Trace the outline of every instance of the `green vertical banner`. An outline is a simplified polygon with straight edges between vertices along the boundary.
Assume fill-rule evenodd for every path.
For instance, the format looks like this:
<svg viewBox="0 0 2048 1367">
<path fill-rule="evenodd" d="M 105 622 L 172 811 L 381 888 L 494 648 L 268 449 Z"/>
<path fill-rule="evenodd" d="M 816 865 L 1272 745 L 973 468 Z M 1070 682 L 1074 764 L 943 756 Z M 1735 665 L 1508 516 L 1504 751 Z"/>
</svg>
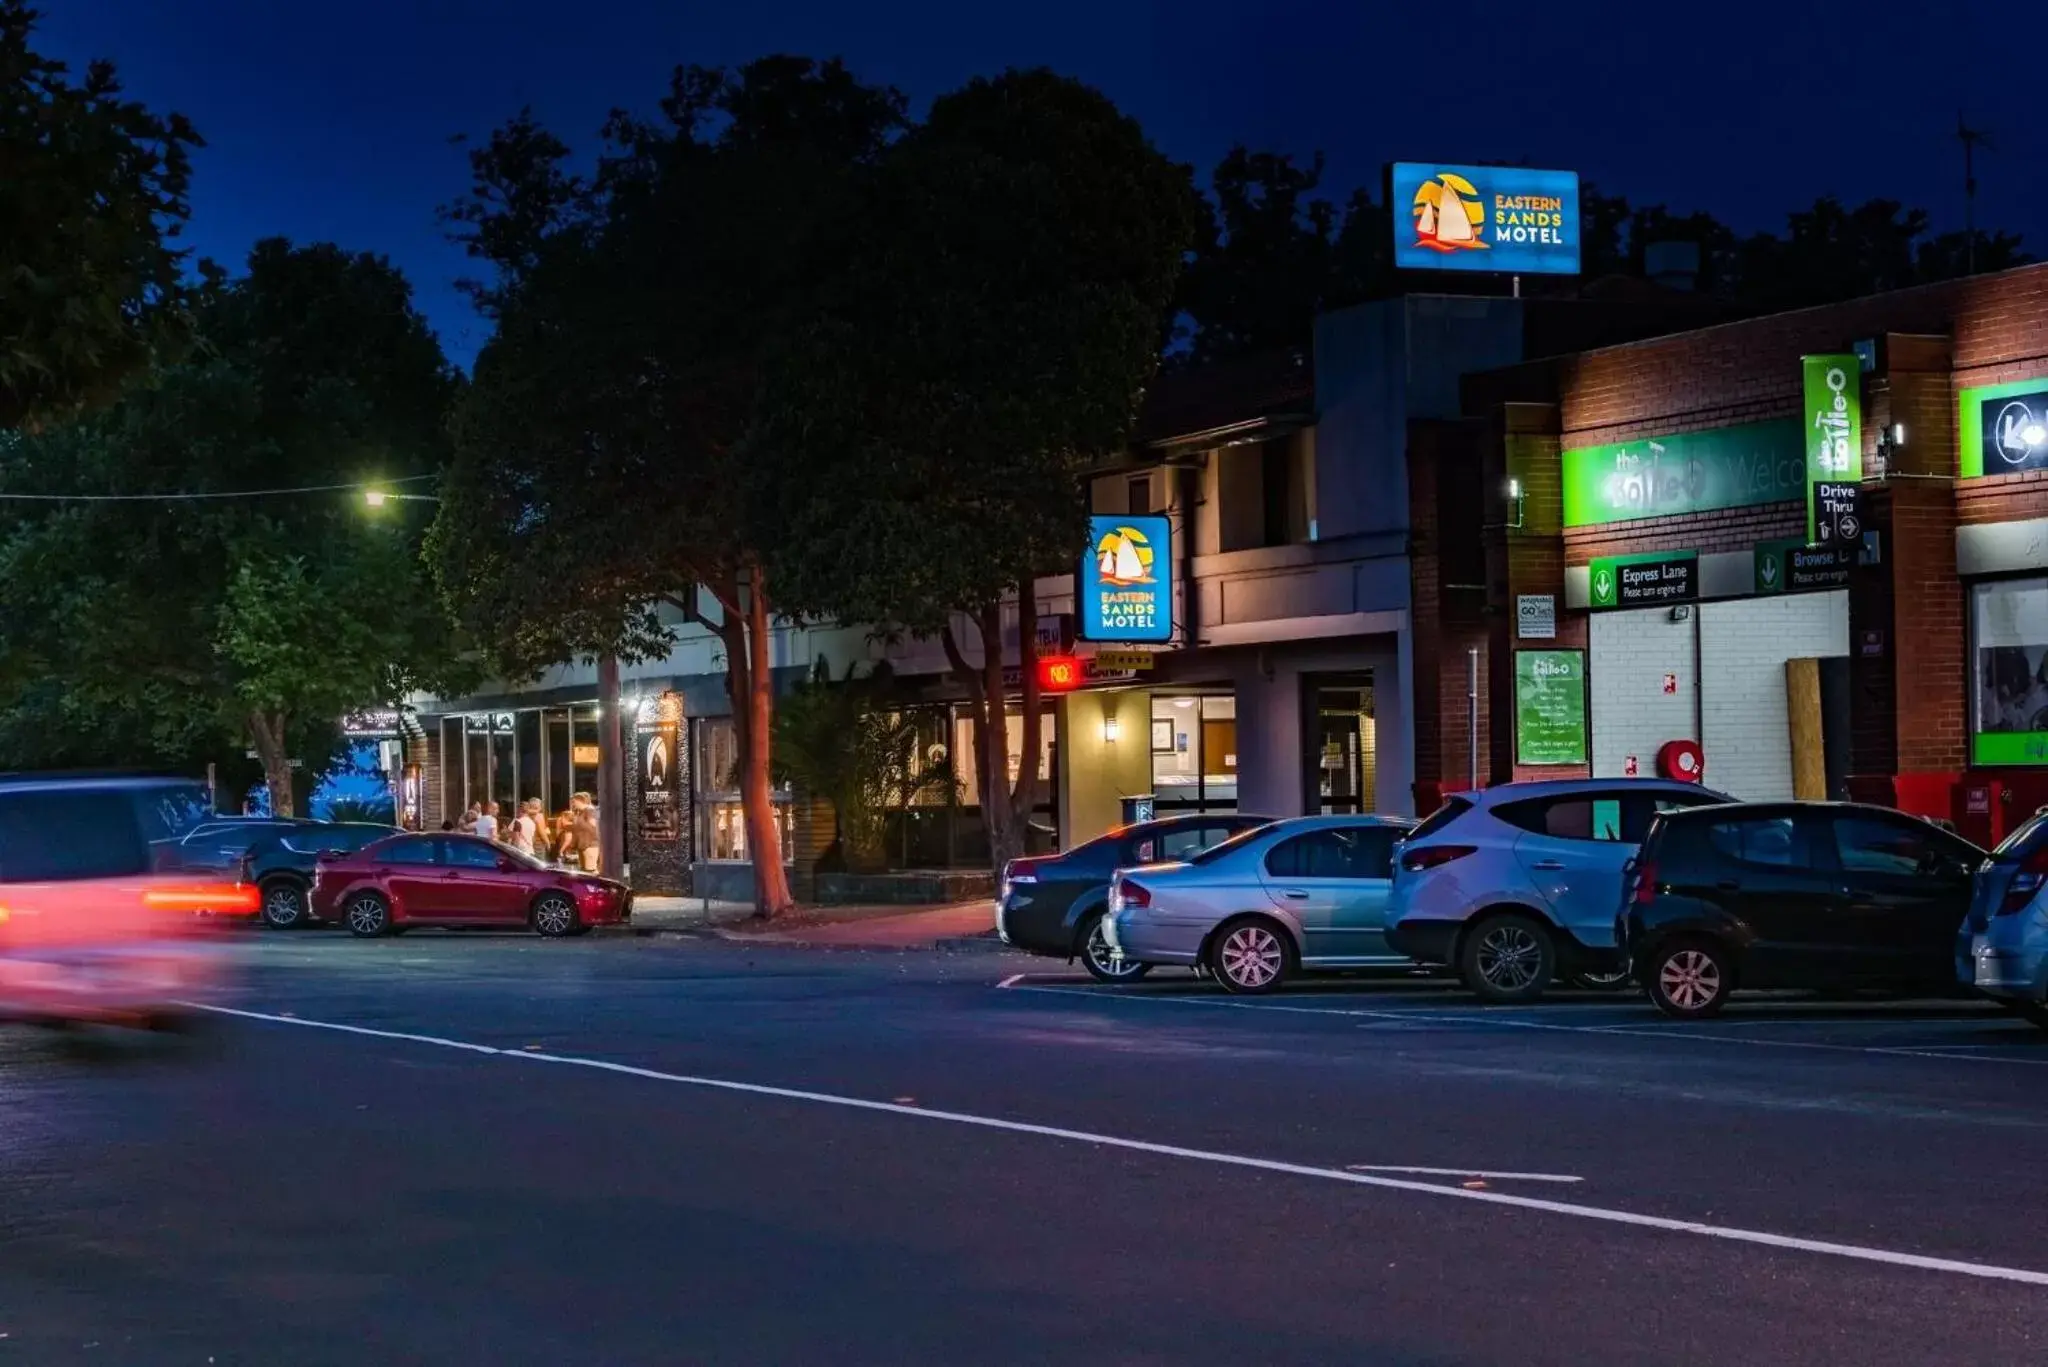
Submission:
<svg viewBox="0 0 2048 1367">
<path fill-rule="evenodd" d="M 1580 650 L 1515 651 L 1516 763 L 1523 765 L 1577 765 L 1586 763 L 1587 742 L 1585 656 Z"/>
<path fill-rule="evenodd" d="M 1823 483 L 1860 483 L 1863 477 L 1861 457 L 1860 359 L 1852 353 L 1806 356 L 1802 358 L 1804 407 L 1803 423 L 1806 457 L 1807 543 L 1819 541 L 1816 514 L 1815 485 Z"/>
</svg>

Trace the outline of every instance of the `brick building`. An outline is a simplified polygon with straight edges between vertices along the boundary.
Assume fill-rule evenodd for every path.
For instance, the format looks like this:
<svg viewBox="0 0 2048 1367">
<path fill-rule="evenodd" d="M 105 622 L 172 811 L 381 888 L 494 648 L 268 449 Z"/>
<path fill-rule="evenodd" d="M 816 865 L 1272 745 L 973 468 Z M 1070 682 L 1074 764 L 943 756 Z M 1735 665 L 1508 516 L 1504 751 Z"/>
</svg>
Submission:
<svg viewBox="0 0 2048 1367">
<path fill-rule="evenodd" d="M 1652 773 L 1696 746 L 1709 783 L 1748 798 L 1852 796 L 1949 818 L 1984 839 L 2048 800 L 2048 264 L 1521 364 L 1466 377 L 1463 420 L 1417 424 L 1408 446 L 1415 577 L 1416 803 L 1425 809 L 1445 791 L 1515 777 Z M 1853 356 L 1834 379 L 1861 408 L 1859 525 L 1853 542 L 1809 551 L 1807 447 L 1811 434 L 1802 357 Z M 1482 677 L 1476 709 L 1468 701 L 1466 664 L 1476 649 Z"/>
</svg>

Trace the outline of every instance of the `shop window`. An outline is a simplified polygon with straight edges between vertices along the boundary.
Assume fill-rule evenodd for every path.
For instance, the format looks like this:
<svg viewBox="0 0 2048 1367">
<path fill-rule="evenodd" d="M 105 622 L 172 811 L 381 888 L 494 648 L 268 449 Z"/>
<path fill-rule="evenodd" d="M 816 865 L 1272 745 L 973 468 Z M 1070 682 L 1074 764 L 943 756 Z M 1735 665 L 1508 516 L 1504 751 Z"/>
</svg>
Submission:
<svg viewBox="0 0 2048 1367">
<path fill-rule="evenodd" d="M 1151 700 L 1150 731 L 1152 790 L 1161 811 L 1234 811 L 1237 803 L 1237 741 L 1234 697 L 1210 695 L 1154 695 Z"/>
<path fill-rule="evenodd" d="M 962 804 L 980 806 L 980 756 L 974 743 L 974 728 L 971 716 L 964 711 L 956 713 L 953 723 L 954 740 L 951 752 Z M 1046 709 L 1041 718 L 1038 761 L 1038 776 L 1042 782 L 1041 803 L 1045 800 L 1049 787 L 1056 736 L 1055 722 L 1051 709 Z M 1007 778 L 1013 786 L 1020 774 L 1023 745 L 1023 718 L 1013 709 L 1006 712 Z"/>
<path fill-rule="evenodd" d="M 1976 584 L 1971 587 L 1972 703 L 1971 762 L 1977 765 L 2048 764 L 2048 579 L 2037 578 Z"/>
<path fill-rule="evenodd" d="M 714 861 L 744 861 L 751 858 L 740 792 L 740 759 L 735 726 L 731 718 L 704 718 L 696 720 L 696 754 L 701 762 L 694 767 L 693 777 L 701 826 L 701 847 L 705 858 Z M 794 822 L 789 790 L 785 787 L 774 792 L 775 812 L 785 863 L 794 855 Z"/>
</svg>

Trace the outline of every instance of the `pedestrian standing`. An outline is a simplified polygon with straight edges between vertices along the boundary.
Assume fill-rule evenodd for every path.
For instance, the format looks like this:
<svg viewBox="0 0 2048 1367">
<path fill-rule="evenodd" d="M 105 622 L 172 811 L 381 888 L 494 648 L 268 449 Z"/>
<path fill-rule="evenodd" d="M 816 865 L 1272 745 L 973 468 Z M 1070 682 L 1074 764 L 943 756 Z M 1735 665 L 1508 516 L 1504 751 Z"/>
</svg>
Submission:
<svg viewBox="0 0 2048 1367">
<path fill-rule="evenodd" d="M 457 832 L 465 834 L 474 834 L 482 813 L 480 805 L 472 802 L 466 809 L 456 826 Z"/>
<path fill-rule="evenodd" d="M 494 801 L 484 803 L 482 812 L 478 817 L 474 826 L 474 833 L 482 838 L 495 841 L 499 835 L 498 804 Z"/>
</svg>

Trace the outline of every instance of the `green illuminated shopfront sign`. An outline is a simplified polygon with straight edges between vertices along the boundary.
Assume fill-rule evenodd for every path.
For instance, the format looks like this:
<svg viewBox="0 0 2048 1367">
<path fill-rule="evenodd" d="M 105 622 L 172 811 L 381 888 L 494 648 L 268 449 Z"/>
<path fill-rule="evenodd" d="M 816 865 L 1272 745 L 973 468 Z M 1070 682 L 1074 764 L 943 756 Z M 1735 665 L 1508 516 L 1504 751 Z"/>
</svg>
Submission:
<svg viewBox="0 0 2048 1367">
<path fill-rule="evenodd" d="M 1577 650 L 1545 651 L 1515 651 L 1516 761 L 1523 765 L 1577 765 L 1586 763 L 1587 748 L 1585 655 Z"/>
<path fill-rule="evenodd" d="M 1564 526 L 1575 527 L 1803 499 L 1807 497 L 1808 471 L 1802 420 L 1795 417 L 1563 451 L 1562 455 Z"/>
</svg>

